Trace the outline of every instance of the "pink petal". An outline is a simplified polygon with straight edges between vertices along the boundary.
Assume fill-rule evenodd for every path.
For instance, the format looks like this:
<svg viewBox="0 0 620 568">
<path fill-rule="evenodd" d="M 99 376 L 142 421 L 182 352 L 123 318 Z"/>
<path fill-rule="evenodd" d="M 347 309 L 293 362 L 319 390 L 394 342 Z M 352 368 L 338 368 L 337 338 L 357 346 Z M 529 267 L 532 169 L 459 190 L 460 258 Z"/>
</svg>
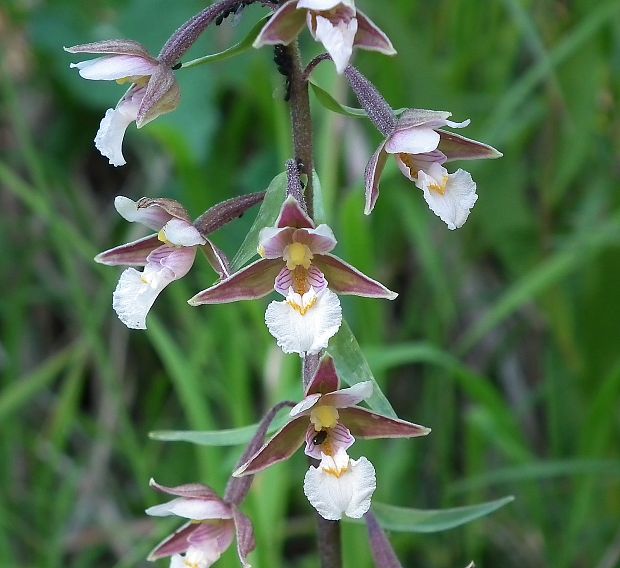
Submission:
<svg viewBox="0 0 620 568">
<path fill-rule="evenodd" d="M 238 558 L 244 568 L 250 568 L 250 565 L 247 560 L 247 556 L 256 548 L 256 544 L 252 524 L 249 518 L 236 507 L 233 507 L 233 515 L 236 533 Z"/>
<path fill-rule="evenodd" d="M 93 260 L 98 263 L 110 266 L 122 265 L 127 266 L 145 266 L 148 255 L 162 244 L 157 237 L 157 235 L 150 235 L 130 243 L 118 246 L 98 254 Z"/>
<path fill-rule="evenodd" d="M 145 58 L 149 58 L 153 61 L 155 61 L 149 54 L 147 50 L 140 44 L 132 40 L 122 40 L 114 39 L 112 40 L 107 40 L 78 45 L 70 47 L 64 47 L 64 50 L 70 53 L 84 53 L 97 54 L 120 55 L 128 55 L 139 56 Z"/>
<path fill-rule="evenodd" d="M 153 230 L 159 231 L 173 216 L 160 207 L 153 205 L 144 205 L 141 199 L 137 202 L 123 196 L 116 196 L 114 204 L 117 211 L 123 218 L 130 222 L 138 222 L 148 227 Z"/>
<path fill-rule="evenodd" d="M 276 278 L 274 287 L 276 291 L 286 297 L 288 294 L 289 288 L 295 288 L 295 273 L 285 266 L 280 272 Z M 311 265 L 307 272 L 307 284 L 313 287 L 317 294 L 327 286 L 327 281 L 321 271 L 316 266 Z"/>
<path fill-rule="evenodd" d="M 315 225 L 311 218 L 306 214 L 297 200 L 290 195 L 284 202 L 277 221 L 276 226 L 280 228 L 284 227 L 305 228 L 314 228 Z"/>
<path fill-rule="evenodd" d="M 295 229 L 291 227 L 286 227 L 282 228 L 276 227 L 264 227 L 259 234 L 259 254 L 264 258 L 272 259 L 275 258 L 282 258 L 284 253 L 284 249 L 293 242 L 293 236 Z"/>
<path fill-rule="evenodd" d="M 174 555 L 175 554 L 184 554 L 190 545 L 188 538 L 201 526 L 191 522 L 185 524 L 174 533 L 163 540 L 151 551 L 147 559 L 148 561 L 152 561 Z"/>
<path fill-rule="evenodd" d="M 355 439 L 347 428 L 341 424 L 337 424 L 334 428 L 322 431 L 326 437 L 320 444 L 315 443 L 320 433 L 316 431 L 313 425 L 309 426 L 306 432 L 306 447 L 304 451 L 305 454 L 321 461 L 326 442 L 329 446 L 331 454 L 334 454 L 341 450 L 346 450 L 353 445 Z"/>
<path fill-rule="evenodd" d="M 263 28 L 253 44 L 256 49 L 264 45 L 284 44 L 288 45 L 297 37 L 304 27 L 306 19 L 304 10 L 297 10 L 297 0 L 290 0 L 282 5 L 273 15 Z"/>
<path fill-rule="evenodd" d="M 134 77 L 149 76 L 158 68 L 159 64 L 152 59 L 139 56 L 129 55 L 107 55 L 92 60 L 69 64 L 71 68 L 77 68 L 79 73 L 82 78 L 94 80 L 117 80 L 129 77 Z"/>
<path fill-rule="evenodd" d="M 248 300 L 262 298 L 274 290 L 274 281 L 283 264 L 281 260 L 260 259 L 234 274 L 228 278 L 197 294 L 187 302 L 191 305 L 222 303 L 228 303 L 241 300 Z"/>
<path fill-rule="evenodd" d="M 159 66 L 154 71 L 147 85 L 146 90 L 140 105 L 136 119 L 136 126 L 140 128 L 163 114 L 170 112 L 176 109 L 180 101 L 180 89 L 177 83 L 173 72 L 170 68 L 163 66 Z"/>
<path fill-rule="evenodd" d="M 297 6 L 300 10 L 301 8 L 317 11 L 321 11 L 330 10 L 340 5 L 343 5 L 347 7 L 353 7 L 353 0 L 299 0 Z"/>
<path fill-rule="evenodd" d="M 289 458 L 303 443 L 308 420 L 306 416 L 300 416 L 292 420 L 286 425 L 250 459 L 233 473 L 233 476 L 238 477 L 253 474 L 279 462 L 283 461 Z"/>
<path fill-rule="evenodd" d="M 324 254 L 333 250 L 337 243 L 336 239 L 331 228 L 325 224 L 321 224 L 315 229 L 297 229 L 293 235 L 293 240 L 309 247 L 310 251 L 314 254 Z"/>
<path fill-rule="evenodd" d="M 386 417 L 360 407 L 350 407 L 339 410 L 339 421 L 347 427 L 355 437 L 372 439 L 379 438 L 405 438 L 421 436 L 429 434 L 431 430 L 425 427 L 399 419 L 395 419 Z"/>
<path fill-rule="evenodd" d="M 171 270 L 174 275 L 174 280 L 179 279 L 187 274 L 194 262 L 196 251 L 195 247 L 184 247 L 178 248 L 174 247 L 162 246 L 151 253 L 147 258 L 147 263 L 157 263 L 162 267 Z"/>
<path fill-rule="evenodd" d="M 301 401 L 290 410 L 290 416 L 294 417 L 306 412 L 308 410 L 315 406 L 316 404 L 323 395 L 319 393 L 314 393 L 308 395 Z"/>
<path fill-rule="evenodd" d="M 200 248 L 205 255 L 210 265 L 219 276 L 222 279 L 228 278 L 231 274 L 230 264 L 228 259 L 223 251 L 208 239 L 206 239 L 206 244 Z"/>
<path fill-rule="evenodd" d="M 162 493 L 180 497 L 200 499 L 214 500 L 223 502 L 216 492 L 209 486 L 199 483 L 193 483 L 172 487 L 161 485 L 152 478 L 149 482 L 149 486 Z"/>
<path fill-rule="evenodd" d="M 380 52 L 387 55 L 394 55 L 397 53 L 387 35 L 381 30 L 363 13 L 359 9 L 356 12 L 356 18 L 358 22 L 358 28 L 353 45 L 362 49 Z"/>
<path fill-rule="evenodd" d="M 456 160 L 491 159 L 502 157 L 502 153 L 490 146 L 474 140 L 449 132 L 442 130 L 438 130 L 441 140 L 439 144 L 439 148 L 445 155 L 448 161 Z"/>
<path fill-rule="evenodd" d="M 340 386 L 340 381 L 336 371 L 335 365 L 333 360 L 329 355 L 325 355 L 321 360 L 317 369 L 314 375 L 306 387 L 306 397 L 316 393 L 324 394 L 338 390 Z"/>
<path fill-rule="evenodd" d="M 312 262 L 323 272 L 328 283 L 328 287 L 339 294 L 346 295 L 355 295 L 364 297 L 379 298 L 383 298 L 392 300 L 396 298 L 398 294 L 389 290 L 385 286 L 365 275 L 352 266 L 335 256 L 329 255 L 317 255 Z"/>
<path fill-rule="evenodd" d="M 173 217 L 191 223 L 191 219 L 185 207 L 175 200 L 167 198 L 157 198 L 141 197 L 136 203 L 136 205 L 139 210 L 152 208 L 153 207 L 159 208 L 172 218 Z"/>
<path fill-rule="evenodd" d="M 321 400 L 321 405 L 332 406 L 340 409 L 356 405 L 371 396 L 373 391 L 373 386 L 371 381 L 364 381 L 354 384 L 353 386 L 328 393 L 323 396 Z"/>
<path fill-rule="evenodd" d="M 367 216 L 372 212 L 379 195 L 379 183 L 388 155 L 385 149 L 385 142 L 383 142 L 371 157 L 365 169 L 365 208 L 364 212 Z"/>
<path fill-rule="evenodd" d="M 168 502 L 148 508 L 146 514 L 152 516 L 178 516 L 197 521 L 213 519 L 227 519 L 232 517 L 232 512 L 229 505 L 220 500 L 207 500 L 199 498 L 187 498 L 179 497 Z"/>
<path fill-rule="evenodd" d="M 387 140 L 385 147 L 386 152 L 393 154 L 401 153 L 410 154 L 419 154 L 433 151 L 437 149 L 440 141 L 440 136 L 434 129 L 420 126 L 398 130 L 391 135 Z"/>
<path fill-rule="evenodd" d="M 435 129 L 440 128 L 452 122 L 448 120 L 451 115 L 449 111 L 439 111 L 423 109 L 409 109 L 399 115 L 395 130 L 406 130 L 415 127 L 423 127 Z"/>
<path fill-rule="evenodd" d="M 219 522 L 199 524 L 198 528 L 189 535 L 187 540 L 193 546 L 203 549 L 209 549 L 213 552 L 213 556 L 219 556 L 229 548 L 235 536 L 234 526 L 234 522 L 230 520 L 226 520 Z M 231 510 L 232 516 L 235 513 Z"/>
</svg>

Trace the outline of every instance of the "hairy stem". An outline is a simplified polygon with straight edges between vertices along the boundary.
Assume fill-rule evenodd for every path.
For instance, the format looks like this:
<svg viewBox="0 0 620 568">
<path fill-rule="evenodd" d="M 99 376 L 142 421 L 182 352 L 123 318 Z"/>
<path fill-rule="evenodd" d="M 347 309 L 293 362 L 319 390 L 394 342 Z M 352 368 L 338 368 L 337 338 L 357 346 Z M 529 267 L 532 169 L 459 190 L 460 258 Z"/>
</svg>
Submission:
<svg viewBox="0 0 620 568">
<path fill-rule="evenodd" d="M 305 190 L 305 202 L 307 211 L 310 217 L 314 218 L 314 198 L 312 184 L 313 162 L 312 139 L 312 123 L 310 109 L 307 78 L 302 67 L 298 44 L 297 41 L 286 47 L 285 51 L 288 61 L 284 62 L 280 61 L 280 66 L 288 73 L 291 114 L 295 159 L 299 167 L 299 171 L 305 173 L 308 181 Z M 342 564 L 340 525 L 338 521 L 329 521 L 324 519 L 317 513 L 317 540 L 321 568 L 341 568 Z M 317 368 L 320 355 L 311 355 L 304 358 L 302 377 L 304 391 Z"/>
<path fill-rule="evenodd" d="M 296 41 L 285 48 L 289 59 L 288 77 L 290 84 L 290 102 L 292 129 L 295 157 L 301 171 L 306 175 L 308 180 L 305 191 L 305 197 L 308 214 L 312 217 L 314 216 L 314 200 L 312 184 L 313 160 L 312 133 L 312 125 L 307 81 L 302 68 L 298 43 Z"/>
<path fill-rule="evenodd" d="M 341 568 L 342 564 L 341 541 L 341 535 L 340 522 L 327 520 L 317 514 L 317 535 L 319 555 L 321 562 L 321 568 Z"/>
</svg>

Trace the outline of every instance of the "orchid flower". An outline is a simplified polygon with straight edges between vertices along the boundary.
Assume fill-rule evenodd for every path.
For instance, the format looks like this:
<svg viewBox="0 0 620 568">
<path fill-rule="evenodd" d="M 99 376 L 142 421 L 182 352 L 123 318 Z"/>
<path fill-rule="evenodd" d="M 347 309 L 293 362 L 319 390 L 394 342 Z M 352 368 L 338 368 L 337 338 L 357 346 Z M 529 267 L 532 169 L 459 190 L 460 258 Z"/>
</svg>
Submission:
<svg viewBox="0 0 620 568">
<path fill-rule="evenodd" d="M 290 411 L 291 420 L 251 458 L 233 473 L 235 477 L 254 474 L 288 458 L 305 442 L 305 454 L 320 461 L 317 467 L 311 466 L 305 476 L 304 491 L 308 499 L 322 517 L 329 520 L 338 520 L 344 515 L 358 519 L 368 511 L 376 483 L 374 467 L 364 456 L 355 461 L 349 457 L 347 451 L 355 441 L 355 437 L 372 439 L 377 438 L 406 438 L 427 435 L 430 429 L 402 420 L 381 415 L 356 405 L 372 395 L 373 387 L 370 381 L 360 382 L 348 388 L 340 389 L 340 381 L 331 357 L 325 356 L 321 361 L 316 372 L 306 388 L 304 399 Z"/>
<path fill-rule="evenodd" d="M 251 568 L 246 556 L 255 549 L 255 541 L 251 521 L 234 505 L 223 500 L 208 486 L 201 484 L 188 484 L 175 487 L 165 487 L 151 480 L 150 485 L 160 492 L 174 496 L 176 498 L 164 504 L 153 506 L 146 510 L 147 514 L 153 516 L 178 516 L 190 520 L 173 534 L 166 538 L 150 553 L 148 560 L 152 561 L 171 556 L 170 568 L 207 568 L 214 564 L 229 547 L 236 536 L 239 560 L 244 568 Z"/>
<path fill-rule="evenodd" d="M 287 0 L 274 14 L 261 31 L 254 43 L 254 47 L 278 44 L 289 45 L 307 25 L 314 39 L 321 42 L 332 58 L 339 74 L 343 73 L 352 55 L 353 47 L 380 52 L 389 55 L 394 55 L 396 52 L 387 36 L 364 14 L 355 8 L 354 0 Z"/>
<path fill-rule="evenodd" d="M 262 258 L 188 300 L 191 305 L 222 303 L 261 298 L 275 290 L 286 298 L 282 302 L 273 301 L 268 307 L 265 318 L 269 331 L 276 339 L 279 346 L 287 353 L 317 353 L 327 346 L 328 341 L 339 329 L 342 319 L 340 301 L 335 293 L 380 298 L 394 299 L 397 295 L 330 253 L 337 243 L 331 228 L 324 224 L 316 226 L 310 217 L 305 213 L 296 199 L 288 197 L 282 207 L 275 227 L 264 228 L 260 233 L 258 251 Z"/>
<path fill-rule="evenodd" d="M 95 257 L 96 262 L 110 266 L 121 265 L 131 266 L 122 273 L 113 295 L 113 307 L 121 321 L 128 327 L 134 329 L 146 329 L 146 315 L 161 291 L 172 282 L 186 275 L 193 264 L 198 246 L 211 244 L 193 225 L 186 210 L 178 202 L 167 199 L 155 199 L 143 198 L 136 202 L 126 197 L 118 196 L 115 200 L 115 208 L 122 217 L 131 222 L 138 222 L 158 232 L 141 239 L 103 252 Z M 144 266 L 143 272 L 139 272 L 132 266 Z"/>
<path fill-rule="evenodd" d="M 128 40 L 109 40 L 64 48 L 71 53 L 85 53 L 101 55 L 96 59 L 70 64 L 77 69 L 82 78 L 94 80 L 114 80 L 120 84 L 131 83 L 130 87 L 120 100 L 115 108 L 107 110 L 95 138 L 95 146 L 115 167 L 126 164 L 122 151 L 122 143 L 125 132 L 130 123 L 135 121 L 138 129 L 163 114 L 173 110 L 179 105 L 180 91 L 171 68 L 151 56 L 141 44 Z"/>
<path fill-rule="evenodd" d="M 461 169 L 450 174 L 443 164 L 455 160 L 466 160 L 501 157 L 502 154 L 490 146 L 444 130 L 443 127 L 462 128 L 469 124 L 469 120 L 459 123 L 449 120 L 451 112 L 410 109 L 400 116 L 392 133 L 384 140 L 370 160 L 366 169 L 366 198 L 365 213 L 369 214 L 373 209 L 379 194 L 379 180 L 389 154 L 394 155 L 401 172 L 421 190 L 430 209 L 447 224 L 451 230 L 461 227 L 465 222 L 471 209 L 477 200 L 476 185 L 469 173 Z"/>
</svg>

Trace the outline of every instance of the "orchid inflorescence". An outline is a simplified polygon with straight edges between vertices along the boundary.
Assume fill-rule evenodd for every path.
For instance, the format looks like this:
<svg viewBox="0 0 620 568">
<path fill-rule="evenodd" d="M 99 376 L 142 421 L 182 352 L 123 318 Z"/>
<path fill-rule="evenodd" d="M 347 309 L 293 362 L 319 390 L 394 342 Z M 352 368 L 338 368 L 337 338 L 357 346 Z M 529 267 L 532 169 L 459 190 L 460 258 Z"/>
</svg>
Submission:
<svg viewBox="0 0 620 568">
<path fill-rule="evenodd" d="M 469 173 L 461 169 L 451 172 L 445 167 L 451 161 L 501 157 L 496 149 L 447 129 L 464 129 L 470 121 L 454 122 L 447 111 L 408 109 L 397 114 L 368 79 L 349 63 L 355 47 L 390 55 L 397 54 L 387 35 L 356 7 L 353 0 L 220 0 L 190 19 L 170 37 L 156 58 L 140 44 L 130 40 L 112 40 L 79 45 L 65 49 L 72 54 L 95 54 L 98 58 L 71 64 L 85 80 L 112 80 L 129 87 L 116 106 L 106 112 L 95 138 L 95 146 L 115 167 L 126 164 L 122 149 L 125 131 L 132 122 L 139 128 L 180 105 L 180 89 L 174 73 L 183 67 L 181 59 L 203 31 L 256 1 L 273 12 L 253 40 L 254 47 L 276 44 L 278 68 L 288 76 L 296 157 L 287 163 L 287 190 L 274 225 L 261 227 L 256 244 L 257 260 L 234 270 L 226 254 L 209 239 L 210 235 L 263 200 L 264 193 L 240 196 L 215 205 L 194 221 L 180 202 L 165 198 L 115 198 L 115 208 L 124 219 L 144 225 L 155 233 L 98 254 L 95 260 L 101 264 L 125 266 L 113 295 L 113 308 L 127 328 L 146 329 L 147 314 L 164 287 L 188 274 L 200 249 L 217 275 L 216 283 L 189 299 L 190 306 L 260 299 L 275 291 L 283 299 L 270 302 L 265 313 L 266 326 L 284 353 L 296 353 L 304 359 L 303 398 L 299 403 L 281 403 L 292 407 L 286 424 L 265 444 L 264 437 L 276 413 L 274 408 L 266 415 L 232 476 L 225 496 L 221 498 L 208 486 L 196 483 L 169 488 L 152 481 L 153 488 L 176 498 L 146 510 L 152 516 L 177 515 L 188 522 L 154 549 L 149 559 L 171 557 L 171 567 L 205 568 L 212 565 L 236 538 L 240 564 L 249 566 L 247 557 L 255 545 L 251 522 L 240 510 L 254 474 L 292 456 L 303 444 L 310 463 L 303 482 L 304 493 L 321 518 L 336 522 L 344 516 L 366 519 L 377 566 L 383 566 L 381 558 L 390 558 L 389 566 L 395 566 L 396 558 L 370 509 L 377 478 L 373 464 L 364 456 L 354 459 L 349 454 L 356 438 L 407 438 L 427 435 L 430 429 L 358 406 L 373 395 L 376 385 L 353 376 L 342 376 L 351 386 L 341 389 L 337 360 L 324 353 L 343 321 L 339 294 L 394 300 L 398 295 L 332 253 L 338 242 L 331 227 L 314 219 L 312 154 L 309 112 L 299 93 L 307 93 L 309 76 L 320 62 L 332 60 L 338 74 L 344 75 L 369 118 L 384 138 L 365 171 L 366 214 L 371 214 L 379 195 L 379 181 L 389 155 L 393 155 L 401 172 L 420 190 L 430 209 L 452 229 L 462 227 L 477 199 L 476 184 Z M 297 37 L 305 29 L 328 50 L 304 69 L 300 68 Z"/>
</svg>

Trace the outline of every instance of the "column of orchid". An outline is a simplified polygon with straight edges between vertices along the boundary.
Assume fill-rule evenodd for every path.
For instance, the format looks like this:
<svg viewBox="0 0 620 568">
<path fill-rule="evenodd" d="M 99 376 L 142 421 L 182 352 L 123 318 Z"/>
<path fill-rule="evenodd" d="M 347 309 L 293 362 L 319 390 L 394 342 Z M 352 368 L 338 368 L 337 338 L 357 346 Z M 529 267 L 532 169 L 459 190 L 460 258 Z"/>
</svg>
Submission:
<svg viewBox="0 0 620 568">
<path fill-rule="evenodd" d="M 449 112 L 411 109 L 397 116 L 373 85 L 349 63 L 355 47 L 393 56 L 396 52 L 387 36 L 349 0 L 264 0 L 259 3 L 274 12 L 254 41 L 254 46 L 278 45 L 278 67 L 287 77 L 296 155 L 287 163 L 288 189 L 275 225 L 261 228 L 256 260 L 232 273 L 227 255 L 212 243 L 208 236 L 262 200 L 262 193 L 237 197 L 214 206 L 194 221 L 181 203 L 165 198 L 115 198 L 115 208 L 124 219 L 146 225 L 154 234 L 100 253 L 95 260 L 103 264 L 127 266 L 113 294 L 113 307 L 121 321 L 130 328 L 145 329 L 148 312 L 166 286 L 189 272 L 200 249 L 218 275 L 216 283 L 189 299 L 190 306 L 261 299 L 274 292 L 281 297 L 266 307 L 265 322 L 281 350 L 304 358 L 303 395 L 298 403 L 283 402 L 268 412 L 234 472 L 223 499 L 200 482 L 167 488 L 153 481 L 151 486 L 175 499 L 147 510 L 149 516 L 177 515 L 187 522 L 155 548 L 149 559 L 170 557 L 172 568 L 205 568 L 212 565 L 236 538 L 240 564 L 249 566 L 247 556 L 256 547 L 250 521 L 239 509 L 250 487 L 253 475 L 290 457 L 301 445 L 311 464 L 302 481 L 307 499 L 323 520 L 337 521 L 344 516 L 367 519 L 373 553 L 378 567 L 399 565 L 370 509 L 377 481 L 376 469 L 365 456 L 355 457 L 354 439 L 426 436 L 431 430 L 409 422 L 384 416 L 358 405 L 372 395 L 373 383 L 347 378 L 354 386 L 342 389 L 335 363 L 324 351 L 342 323 L 341 294 L 393 300 L 398 295 L 332 253 L 338 242 L 330 226 L 313 221 L 312 166 L 312 137 L 307 88 L 309 75 L 321 61 L 332 60 L 338 73 L 343 75 L 384 139 L 366 168 L 366 215 L 374 208 L 379 192 L 379 177 L 389 155 L 393 154 L 402 173 L 419 189 L 432 211 L 452 229 L 462 226 L 477 198 L 476 185 L 469 173 L 461 169 L 450 174 L 444 165 L 450 161 L 499 157 L 497 150 L 444 129 L 466 127 L 470 121 L 451 122 Z M 68 47 L 69 53 L 98 55 L 95 59 L 72 64 L 84 79 L 111 80 L 130 85 L 114 109 L 107 110 L 94 141 L 97 148 L 115 167 L 126 163 L 121 149 L 125 131 L 133 121 L 139 129 L 162 114 L 176 109 L 181 97 L 174 72 L 182 67 L 181 58 L 205 29 L 256 0 L 221 0 L 193 17 L 170 37 L 157 57 L 151 56 L 137 41 L 113 40 Z M 307 25 L 312 37 L 323 44 L 327 52 L 302 69 L 296 38 Z M 278 409 L 291 406 L 289 422 L 265 444 L 265 432 Z M 321 552 L 324 566 L 339 566 L 333 554 Z"/>
</svg>

